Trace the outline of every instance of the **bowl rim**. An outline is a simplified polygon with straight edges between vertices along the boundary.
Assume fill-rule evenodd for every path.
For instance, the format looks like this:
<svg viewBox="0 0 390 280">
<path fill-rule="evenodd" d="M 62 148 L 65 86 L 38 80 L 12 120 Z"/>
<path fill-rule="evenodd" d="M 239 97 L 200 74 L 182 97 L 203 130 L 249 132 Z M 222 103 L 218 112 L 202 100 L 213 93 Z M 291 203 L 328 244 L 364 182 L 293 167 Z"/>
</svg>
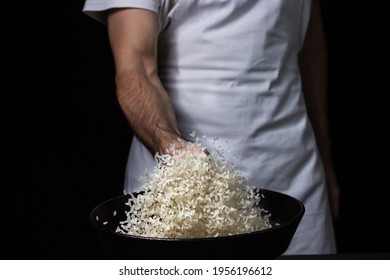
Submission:
<svg viewBox="0 0 390 280">
<path fill-rule="evenodd" d="M 200 241 L 233 239 L 243 237 L 259 234 L 257 233 L 264 233 L 272 231 L 289 226 L 296 221 L 299 217 L 302 218 L 306 210 L 304 205 L 301 201 L 294 197 L 290 195 L 281 192 L 260 188 L 256 188 L 261 192 L 275 193 L 279 195 L 285 196 L 295 201 L 300 208 L 297 214 L 285 223 L 274 226 L 270 228 L 267 228 L 255 231 L 237 234 L 212 237 L 199 237 L 191 238 L 187 237 L 183 238 L 177 238 L 151 237 L 134 235 L 117 232 L 112 231 L 99 226 L 98 222 L 93 214 L 97 208 L 105 204 L 118 199 L 123 198 L 131 194 L 124 194 L 113 197 L 104 201 L 100 203 L 91 210 L 90 215 L 90 221 L 94 227 L 96 229 L 102 232 L 120 237 L 128 238 L 145 240 L 162 241 L 167 241 L 172 242 L 179 241 L 183 242 L 184 241 Z"/>
</svg>

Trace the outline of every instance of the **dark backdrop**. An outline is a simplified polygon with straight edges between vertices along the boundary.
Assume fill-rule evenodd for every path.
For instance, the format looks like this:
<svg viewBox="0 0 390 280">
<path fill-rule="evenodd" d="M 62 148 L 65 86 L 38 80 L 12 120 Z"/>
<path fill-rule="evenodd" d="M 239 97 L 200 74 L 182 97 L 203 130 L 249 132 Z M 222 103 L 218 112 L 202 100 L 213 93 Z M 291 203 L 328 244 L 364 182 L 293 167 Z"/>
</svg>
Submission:
<svg viewBox="0 0 390 280">
<path fill-rule="evenodd" d="M 0 233 L 2 245 L 0 256 L 4 259 L 96 259 L 107 258 L 89 223 L 89 213 L 98 203 L 122 193 L 123 175 L 132 134 L 118 106 L 114 92 L 112 59 L 105 27 L 81 13 L 84 0 L 71 1 L 60 1 L 57 11 L 39 13 L 12 34 L 13 43 L 6 44 L 17 53 L 11 57 L 11 64 L 6 76 L 10 83 L 7 96 L 11 97 L 12 109 L 6 108 L 4 158 L 6 164 L 3 189 Z M 323 10 L 329 53 L 329 108 L 331 133 L 335 164 L 342 191 L 340 217 L 335 222 L 338 246 L 341 253 L 390 252 L 389 231 L 385 226 L 389 212 L 385 194 L 388 187 L 386 163 L 378 160 L 385 158 L 385 121 L 383 77 L 375 63 L 380 53 L 379 40 L 383 35 L 375 36 L 361 7 L 341 7 L 337 1 L 323 1 Z"/>
</svg>

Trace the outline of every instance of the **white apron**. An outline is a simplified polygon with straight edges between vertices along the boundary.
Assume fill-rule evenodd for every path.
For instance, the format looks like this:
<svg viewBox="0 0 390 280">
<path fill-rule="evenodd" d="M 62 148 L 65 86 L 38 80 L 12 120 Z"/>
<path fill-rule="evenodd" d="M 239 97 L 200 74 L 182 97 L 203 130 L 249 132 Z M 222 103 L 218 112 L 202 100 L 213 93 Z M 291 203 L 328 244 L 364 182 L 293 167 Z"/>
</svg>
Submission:
<svg viewBox="0 0 390 280">
<path fill-rule="evenodd" d="M 305 214 L 286 254 L 326 254 L 335 252 L 335 243 L 323 171 L 311 126 L 308 120 L 302 92 L 297 56 L 302 45 L 310 14 L 310 0 L 173 0 L 130 0 L 124 1 L 112 0 L 114 6 L 134 6 L 153 10 L 159 13 L 159 74 L 164 85 L 171 97 L 176 111 L 179 129 L 185 138 L 194 140 L 188 135 L 194 130 L 198 136 L 206 135 L 208 139 L 219 138 L 217 144 L 230 151 L 225 155 L 243 176 L 250 178 L 250 184 L 261 188 L 274 190 L 294 196 L 303 202 L 306 208 Z M 154 166 L 153 156 L 135 136 L 132 143 L 126 171 L 125 193 L 136 191 L 140 185 L 139 179 L 147 170 L 151 171 Z M 103 1 L 106 6 L 98 8 L 99 0 L 87 0 L 84 11 L 104 22 L 101 11 L 107 9 L 110 1 Z M 205 146 L 211 145 L 213 141 L 204 141 Z"/>
</svg>

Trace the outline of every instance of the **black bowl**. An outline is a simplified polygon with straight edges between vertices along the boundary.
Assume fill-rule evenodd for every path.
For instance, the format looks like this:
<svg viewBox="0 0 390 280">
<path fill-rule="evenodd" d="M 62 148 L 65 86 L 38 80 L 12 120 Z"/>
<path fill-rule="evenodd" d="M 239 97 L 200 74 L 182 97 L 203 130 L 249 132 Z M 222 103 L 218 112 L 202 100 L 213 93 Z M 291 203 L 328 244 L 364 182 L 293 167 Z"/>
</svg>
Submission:
<svg viewBox="0 0 390 280">
<path fill-rule="evenodd" d="M 114 233 L 120 222 L 126 220 L 126 212 L 130 207 L 124 204 L 128 202 L 129 195 L 124 195 L 107 200 L 93 209 L 90 215 L 91 222 L 108 256 L 113 259 L 136 259 L 140 260 L 155 259 L 203 259 L 275 259 L 286 251 L 299 224 L 305 211 L 304 205 L 295 198 L 278 192 L 261 189 L 259 190 L 264 196 L 260 206 L 268 210 L 271 214 L 271 222 L 274 226 L 268 229 L 238 235 L 207 238 L 151 238 Z"/>
</svg>

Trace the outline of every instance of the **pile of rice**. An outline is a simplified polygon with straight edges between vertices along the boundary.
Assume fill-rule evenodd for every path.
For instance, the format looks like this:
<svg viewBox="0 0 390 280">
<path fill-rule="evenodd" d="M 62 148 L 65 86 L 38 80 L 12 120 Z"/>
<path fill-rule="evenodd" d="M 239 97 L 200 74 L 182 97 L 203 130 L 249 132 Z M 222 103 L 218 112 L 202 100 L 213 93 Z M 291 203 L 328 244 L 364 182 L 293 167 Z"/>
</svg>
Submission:
<svg viewBox="0 0 390 280">
<path fill-rule="evenodd" d="M 236 172 L 232 166 L 224 160 L 215 160 L 212 154 L 187 152 L 195 150 L 203 150 L 204 146 L 197 142 L 188 145 L 172 155 L 155 155 L 156 167 L 153 172 L 145 175 L 141 191 L 137 196 L 132 195 L 128 202 L 130 209 L 127 213 L 127 220 L 122 222 L 116 231 L 120 233 L 147 237 L 170 238 L 191 238 L 225 236 L 256 231 L 271 227 L 269 220 L 270 214 L 259 206 L 261 196 L 255 189 L 246 184 L 246 180 Z"/>
</svg>

